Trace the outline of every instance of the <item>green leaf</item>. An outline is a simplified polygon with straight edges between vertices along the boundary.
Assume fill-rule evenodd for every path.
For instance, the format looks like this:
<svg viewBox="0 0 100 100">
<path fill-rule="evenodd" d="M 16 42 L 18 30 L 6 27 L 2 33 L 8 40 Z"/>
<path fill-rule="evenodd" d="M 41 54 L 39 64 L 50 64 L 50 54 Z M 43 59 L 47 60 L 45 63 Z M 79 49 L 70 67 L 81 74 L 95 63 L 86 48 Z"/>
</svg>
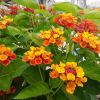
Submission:
<svg viewBox="0 0 100 100">
<path fill-rule="evenodd" d="M 12 80 L 9 76 L 5 75 L 1 75 L 3 76 L 0 76 L 0 90 L 8 90 L 9 89 L 12 82 Z"/>
<path fill-rule="evenodd" d="M 33 97 L 35 97 L 47 94 L 50 92 L 49 88 L 47 84 L 43 82 L 35 82 L 37 83 L 33 83 L 33 85 L 27 87 L 22 90 L 14 99 L 25 99 Z"/>
<path fill-rule="evenodd" d="M 35 34 L 37 33 L 29 33 L 29 35 L 28 33 L 26 37 L 29 41 L 30 40 L 36 44 L 36 45 L 41 46 L 42 45 L 42 41 L 38 36 L 37 34 L 39 33 Z"/>
<path fill-rule="evenodd" d="M 21 61 L 23 60 L 19 59 L 16 59 L 16 60 L 12 62 L 6 67 L 5 67 L 1 65 L 0 66 L 1 71 L 0 74 L 0 82 L 1 80 L 0 85 L 0 90 L 6 90 L 10 88 L 11 83 L 13 79 L 13 78 L 17 77 L 21 75 L 23 71 L 29 67 L 29 65 Z"/>
<path fill-rule="evenodd" d="M 96 95 L 100 93 L 100 82 L 98 82 L 94 80 L 92 80 L 88 78 L 88 80 L 85 84 L 83 88 L 84 90 L 85 91 L 90 94 Z"/>
<path fill-rule="evenodd" d="M 10 45 L 15 42 L 14 41 L 12 38 L 8 37 L 2 37 L 4 38 L 0 38 L 0 44 Z"/>
<path fill-rule="evenodd" d="M 69 62 L 72 61 L 70 62 L 75 61 L 76 61 L 76 57 L 73 53 L 69 52 L 67 56 L 67 61 Z"/>
<path fill-rule="evenodd" d="M 84 15 L 85 18 L 92 19 L 100 19 L 100 11 L 92 10 L 94 11 L 89 11 L 88 13 Z"/>
<path fill-rule="evenodd" d="M 55 88 L 59 87 L 59 82 L 60 84 L 61 80 L 56 78 L 57 79 L 54 79 L 50 78 L 49 80 L 49 84 L 51 88 Z"/>
<path fill-rule="evenodd" d="M 22 75 L 27 82 L 32 85 L 34 82 L 41 81 L 41 79 L 39 71 L 37 67 L 29 67 L 27 70 L 26 69 Z"/>
<path fill-rule="evenodd" d="M 6 32 L 8 35 L 13 36 L 13 37 L 17 35 L 21 35 L 22 33 L 19 29 L 13 26 L 8 26 L 7 28 L 8 32 Z"/>
<path fill-rule="evenodd" d="M 53 10 L 58 11 L 63 11 L 69 13 L 73 13 L 71 14 L 77 15 L 78 11 L 78 10 L 77 6 L 71 3 L 67 2 L 62 2 L 64 3 L 58 3 L 53 6 Z"/>
<path fill-rule="evenodd" d="M 95 53 L 91 51 L 88 49 L 82 49 L 84 48 L 80 49 L 79 54 L 83 55 L 86 59 L 92 61 L 96 61 L 96 57 Z"/>
<path fill-rule="evenodd" d="M 90 19 L 94 21 L 96 24 L 100 26 L 100 11 L 92 10 L 94 11 L 89 11 L 88 13 L 84 15 L 84 18 Z"/>
<path fill-rule="evenodd" d="M 81 62 L 80 65 L 84 68 L 85 74 L 85 75 L 91 79 L 96 80 L 99 82 L 100 82 L 100 64 L 95 63 L 97 62 L 84 61 L 85 62 Z"/>
<path fill-rule="evenodd" d="M 23 13 L 21 13 L 17 14 L 14 18 L 14 24 L 20 26 L 24 26 L 25 27 L 29 25 L 29 16 L 27 14 Z"/>
<path fill-rule="evenodd" d="M 75 91 L 75 95 L 80 99 L 78 100 L 91 100 L 91 97 L 88 95 L 90 94 L 82 90 L 82 88 L 77 87 Z"/>
<path fill-rule="evenodd" d="M 4 38 L 0 38 L 0 44 L 4 44 L 8 46 L 9 47 L 14 51 L 18 48 L 17 46 L 12 43 L 16 42 L 10 37 L 2 37 Z"/>
<path fill-rule="evenodd" d="M 43 22 L 39 24 L 39 26 L 34 28 L 33 31 L 36 32 L 40 32 L 42 30 L 46 30 L 51 28 L 51 27 L 50 23 L 46 22 Z M 45 25 L 44 26 L 44 24 L 45 24 Z"/>
<path fill-rule="evenodd" d="M 48 17 L 52 16 L 51 15 L 48 11 L 39 9 L 35 9 L 35 13 L 38 14 L 42 14 Z"/>
<path fill-rule="evenodd" d="M 34 9 L 39 8 L 38 4 L 34 1 L 36 0 L 13 0 L 14 2 L 20 5 L 22 5 L 29 8 L 36 8 Z"/>
<path fill-rule="evenodd" d="M 65 94 L 61 91 L 61 90 L 56 93 L 58 94 L 56 94 L 54 99 L 52 100 L 69 100 Z"/>
<path fill-rule="evenodd" d="M 90 93 L 90 96 L 91 100 L 97 100 L 97 96 L 95 95 L 91 95 Z"/>
</svg>

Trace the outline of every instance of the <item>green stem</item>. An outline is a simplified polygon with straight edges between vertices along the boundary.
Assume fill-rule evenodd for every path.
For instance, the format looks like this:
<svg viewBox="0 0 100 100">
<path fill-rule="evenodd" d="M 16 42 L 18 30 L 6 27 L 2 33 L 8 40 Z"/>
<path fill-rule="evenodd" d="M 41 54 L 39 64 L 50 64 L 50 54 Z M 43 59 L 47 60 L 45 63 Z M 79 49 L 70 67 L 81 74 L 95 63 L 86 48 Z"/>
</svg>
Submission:
<svg viewBox="0 0 100 100">
<path fill-rule="evenodd" d="M 56 63 L 59 62 L 59 56 L 57 52 L 56 53 L 56 48 L 54 47 L 56 47 L 53 43 L 53 48 L 56 58 Z"/>
<path fill-rule="evenodd" d="M 32 27 L 36 26 L 33 24 L 35 23 L 33 17 L 34 17 L 31 13 L 30 15 L 31 17 L 30 18 L 32 25 L 31 23 Z"/>
<path fill-rule="evenodd" d="M 49 100 L 50 100 L 52 99 L 48 96 L 50 95 L 46 95 L 46 99 Z"/>
<path fill-rule="evenodd" d="M 53 91 L 53 93 L 50 97 L 54 96 L 61 88 L 63 84 L 62 80 L 59 84 L 59 86 L 55 91 L 54 93 Z"/>
<path fill-rule="evenodd" d="M 40 75 L 42 81 L 44 81 L 41 70 L 40 66 L 38 66 L 38 68 Z"/>
</svg>

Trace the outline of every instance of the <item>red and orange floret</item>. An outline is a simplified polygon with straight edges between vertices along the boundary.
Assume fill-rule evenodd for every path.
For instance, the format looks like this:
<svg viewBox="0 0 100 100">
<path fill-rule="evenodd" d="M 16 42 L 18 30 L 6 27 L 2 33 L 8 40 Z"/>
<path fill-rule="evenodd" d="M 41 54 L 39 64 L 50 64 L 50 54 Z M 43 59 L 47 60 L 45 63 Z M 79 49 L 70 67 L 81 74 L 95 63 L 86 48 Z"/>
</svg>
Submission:
<svg viewBox="0 0 100 100">
<path fill-rule="evenodd" d="M 49 30 L 45 31 L 41 31 L 40 37 L 44 40 L 43 43 L 44 46 L 49 46 L 51 44 L 56 44 L 58 46 L 62 46 L 62 45 L 65 40 L 64 36 L 63 38 L 64 31 L 63 31 L 58 28 L 56 28 Z"/>
<path fill-rule="evenodd" d="M 10 11 L 11 16 L 12 15 L 16 15 L 18 13 L 19 7 L 15 5 L 12 5 L 9 7 Z"/>
<path fill-rule="evenodd" d="M 94 52 L 96 53 L 100 53 L 100 41 L 98 37 L 93 34 L 91 34 L 88 32 L 85 32 L 81 33 L 77 33 L 75 37 L 74 36 L 72 40 L 77 43 L 83 48 L 88 48 Z"/>
<path fill-rule="evenodd" d="M 43 10 L 46 10 L 46 6 L 43 4 L 39 4 L 39 8 Z"/>
<path fill-rule="evenodd" d="M 99 31 L 97 25 L 91 20 L 84 19 L 76 25 L 75 31 L 81 33 L 85 32 L 84 31 L 92 33 L 97 33 Z"/>
<path fill-rule="evenodd" d="M 60 64 L 52 64 L 51 67 L 52 71 L 50 73 L 50 77 L 53 78 L 59 78 L 65 82 L 67 86 L 66 87 L 66 91 L 71 94 L 73 94 L 75 90 L 76 86 L 83 87 L 83 84 L 87 82 L 87 77 L 86 79 L 85 74 L 82 67 L 78 66 L 76 62 L 70 62 L 64 63 L 60 62 Z"/>
<path fill-rule="evenodd" d="M 72 29 L 76 27 L 77 17 L 74 16 L 70 13 L 66 13 L 68 14 L 60 14 L 56 19 L 55 17 L 54 22 L 58 24 L 59 25 L 66 27 L 68 29 Z"/>
<path fill-rule="evenodd" d="M 10 64 L 11 61 L 16 59 L 16 55 L 10 48 L 5 46 L 6 45 L 0 45 L 0 63 L 5 66 L 8 66 L 6 65 Z"/>
<path fill-rule="evenodd" d="M 53 56 L 51 52 L 47 52 L 43 46 L 39 47 L 35 47 L 34 46 L 30 47 L 30 50 L 26 52 L 25 51 L 25 56 L 23 57 L 23 61 L 26 62 L 30 63 L 30 65 L 34 66 L 42 64 L 50 64 L 52 61 L 52 56 Z"/>
<path fill-rule="evenodd" d="M 32 12 L 30 13 L 34 14 L 34 10 L 30 8 L 25 7 L 23 10 L 26 12 Z"/>
</svg>

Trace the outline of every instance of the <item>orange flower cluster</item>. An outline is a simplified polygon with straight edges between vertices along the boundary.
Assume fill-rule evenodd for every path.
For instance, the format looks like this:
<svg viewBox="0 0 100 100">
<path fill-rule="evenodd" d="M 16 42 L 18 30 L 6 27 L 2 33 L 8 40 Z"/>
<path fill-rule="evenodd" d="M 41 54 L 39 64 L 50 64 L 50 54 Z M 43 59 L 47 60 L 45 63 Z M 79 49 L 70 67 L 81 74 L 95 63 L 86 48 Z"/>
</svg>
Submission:
<svg viewBox="0 0 100 100">
<path fill-rule="evenodd" d="M 46 51 L 44 47 L 40 46 L 42 47 L 36 47 L 32 46 L 31 48 L 30 46 L 30 50 L 26 52 L 25 51 L 25 55 L 23 59 L 24 62 L 29 62 L 30 64 L 30 65 L 34 66 L 42 64 L 50 64 L 52 61 L 52 59 L 51 59 L 53 55 L 52 54 L 52 53 Z"/>
<path fill-rule="evenodd" d="M 58 28 L 53 28 L 55 29 L 45 31 L 41 31 L 41 33 L 40 37 L 43 39 L 44 39 L 43 45 L 45 46 L 49 46 L 51 44 L 56 44 L 58 46 L 62 46 L 62 45 L 65 40 L 66 39 L 62 36 L 64 33 L 64 31 L 62 31 Z"/>
<path fill-rule="evenodd" d="M 83 48 L 88 48 L 93 51 L 97 53 L 100 53 L 100 41 L 98 37 L 93 34 L 91 34 L 88 32 L 84 32 L 82 33 L 78 33 L 77 36 L 72 39 L 73 41 L 77 43 Z"/>
<path fill-rule="evenodd" d="M 9 18 L 6 16 L 5 16 L 1 19 L 0 24 L 0 29 L 6 29 L 6 27 L 14 20 L 10 18 Z"/>
<path fill-rule="evenodd" d="M 83 76 L 85 75 L 82 67 L 78 66 L 76 62 L 67 62 L 66 64 L 61 62 L 59 63 L 61 64 L 53 64 L 51 65 L 52 71 L 50 73 L 50 77 L 53 78 L 59 78 L 65 82 L 66 82 L 67 86 L 66 87 L 66 92 L 71 93 L 69 94 L 73 94 L 75 90 L 76 86 L 83 87 L 83 85 L 86 81 L 87 83 L 87 78 Z"/>
<path fill-rule="evenodd" d="M 75 28 L 77 20 L 77 17 L 74 16 L 70 13 L 66 14 L 62 14 L 58 16 L 58 17 L 54 19 L 54 22 L 58 24 L 59 25 L 63 26 L 69 29 L 71 29 Z"/>
<path fill-rule="evenodd" d="M 16 59 L 16 55 L 10 48 L 5 46 L 6 45 L 0 45 L 0 63 L 5 66 L 6 66 L 12 61 L 10 60 L 15 60 Z"/>
</svg>

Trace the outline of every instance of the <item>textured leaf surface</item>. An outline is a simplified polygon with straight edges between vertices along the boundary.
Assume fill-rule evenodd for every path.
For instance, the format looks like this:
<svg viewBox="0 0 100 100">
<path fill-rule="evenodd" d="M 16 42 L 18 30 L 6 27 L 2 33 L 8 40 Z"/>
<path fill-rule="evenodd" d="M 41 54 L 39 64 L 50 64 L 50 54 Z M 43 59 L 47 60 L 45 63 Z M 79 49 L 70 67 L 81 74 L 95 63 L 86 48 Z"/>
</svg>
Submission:
<svg viewBox="0 0 100 100">
<path fill-rule="evenodd" d="M 8 26 L 7 30 L 8 28 L 8 30 L 7 34 L 11 36 L 14 36 L 22 34 L 20 30 L 17 28 L 13 26 Z"/>
<path fill-rule="evenodd" d="M 93 20 L 94 22 L 100 26 L 100 11 L 89 11 L 88 13 L 84 15 L 85 18 Z"/>
<path fill-rule="evenodd" d="M 36 0 L 13 0 L 14 2 L 20 5 L 21 5 L 31 8 L 38 8 L 38 4 L 34 1 Z"/>
<path fill-rule="evenodd" d="M 91 79 L 96 80 L 100 82 L 100 64 L 98 64 L 94 62 L 85 61 L 87 62 L 82 62 L 81 65 L 84 69 L 86 76 L 90 78 Z"/>
<path fill-rule="evenodd" d="M 9 89 L 10 86 L 13 79 L 14 78 L 21 75 L 23 71 L 27 68 L 28 68 L 29 65 L 21 61 L 23 60 L 20 59 L 18 59 L 14 61 L 6 67 L 5 67 L 1 65 L 0 66 L 1 71 L 0 72 L 0 82 L 1 80 L 0 85 L 0 90 L 5 90 Z"/>
<path fill-rule="evenodd" d="M 59 83 L 62 81 L 59 79 L 54 79 L 50 78 L 49 80 L 49 84 L 51 88 L 55 88 L 59 87 Z"/>
<path fill-rule="evenodd" d="M 33 97 L 35 97 L 39 96 L 44 95 L 50 92 L 49 88 L 47 84 L 43 82 L 36 82 L 38 83 L 33 83 L 33 85 L 27 87 L 22 90 L 14 99 L 25 99 Z"/>
<path fill-rule="evenodd" d="M 24 71 L 23 75 L 22 75 L 27 82 L 32 85 L 34 82 L 41 81 L 41 79 L 39 71 L 37 67 L 32 68 L 34 67 L 29 67 L 28 69 Z"/>
<path fill-rule="evenodd" d="M 67 2 L 63 2 L 65 3 L 59 3 L 54 5 L 53 8 L 54 10 L 59 11 L 63 11 L 74 14 L 75 15 L 77 15 L 78 10 L 77 6 L 74 5 L 74 4 Z"/>
<path fill-rule="evenodd" d="M 27 14 L 23 13 L 20 13 L 16 15 L 14 19 L 14 23 L 17 25 L 22 26 L 28 26 L 29 24 L 29 16 Z"/>
</svg>

